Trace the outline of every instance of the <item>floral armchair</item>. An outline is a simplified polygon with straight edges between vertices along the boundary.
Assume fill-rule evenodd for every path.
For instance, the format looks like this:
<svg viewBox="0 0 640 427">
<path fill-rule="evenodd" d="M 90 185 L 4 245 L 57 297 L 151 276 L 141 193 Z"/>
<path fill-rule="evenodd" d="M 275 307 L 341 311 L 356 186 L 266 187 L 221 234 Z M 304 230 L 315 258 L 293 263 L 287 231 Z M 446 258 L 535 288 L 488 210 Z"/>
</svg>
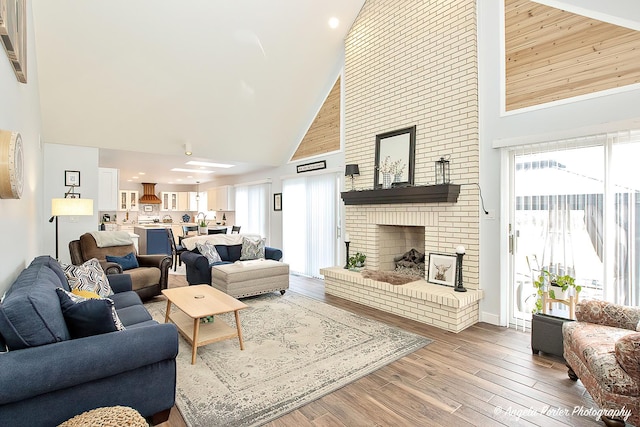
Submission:
<svg viewBox="0 0 640 427">
<path fill-rule="evenodd" d="M 625 420 L 634 425 L 640 425 L 640 307 L 629 307 L 601 301 L 581 301 L 576 308 L 576 321 L 563 323 L 563 337 L 564 357 L 569 368 L 568 375 L 573 381 L 580 379 L 593 399 L 605 413 L 602 418 L 606 426 L 625 426 Z"/>
</svg>

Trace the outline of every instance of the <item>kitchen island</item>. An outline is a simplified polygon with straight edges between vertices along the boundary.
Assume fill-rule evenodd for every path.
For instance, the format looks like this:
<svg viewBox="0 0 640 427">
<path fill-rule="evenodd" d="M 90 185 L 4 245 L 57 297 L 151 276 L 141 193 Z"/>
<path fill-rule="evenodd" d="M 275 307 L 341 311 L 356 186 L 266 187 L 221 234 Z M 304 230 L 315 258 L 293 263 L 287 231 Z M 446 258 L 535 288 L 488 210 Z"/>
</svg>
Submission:
<svg viewBox="0 0 640 427">
<path fill-rule="evenodd" d="M 173 224 L 168 224 L 146 225 L 138 225 L 134 227 L 134 233 L 140 236 L 138 244 L 139 248 L 139 254 L 143 255 L 162 254 L 171 255 L 172 253 L 170 244 L 168 239 L 167 228 Z"/>
</svg>

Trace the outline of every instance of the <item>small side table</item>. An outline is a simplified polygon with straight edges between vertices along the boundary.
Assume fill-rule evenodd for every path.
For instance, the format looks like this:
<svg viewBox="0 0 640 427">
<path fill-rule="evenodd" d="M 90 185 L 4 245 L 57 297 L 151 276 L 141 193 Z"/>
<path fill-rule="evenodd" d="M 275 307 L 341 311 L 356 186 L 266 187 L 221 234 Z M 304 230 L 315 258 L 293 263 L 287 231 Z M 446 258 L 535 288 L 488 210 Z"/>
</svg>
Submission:
<svg viewBox="0 0 640 427">
<path fill-rule="evenodd" d="M 531 332 L 531 347 L 533 354 L 537 354 L 541 351 L 545 353 L 554 355 L 563 358 L 563 343 L 562 326 L 564 322 L 573 321 L 572 319 L 554 316 L 547 314 L 536 313 L 532 315 Z"/>
</svg>

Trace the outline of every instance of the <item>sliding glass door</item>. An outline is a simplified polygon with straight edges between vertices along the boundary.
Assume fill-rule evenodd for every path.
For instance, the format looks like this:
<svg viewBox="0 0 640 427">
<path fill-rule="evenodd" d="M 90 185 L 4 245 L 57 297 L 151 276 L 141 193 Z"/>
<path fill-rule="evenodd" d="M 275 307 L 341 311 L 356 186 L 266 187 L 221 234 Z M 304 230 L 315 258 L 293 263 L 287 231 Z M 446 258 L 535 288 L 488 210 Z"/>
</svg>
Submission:
<svg viewBox="0 0 640 427">
<path fill-rule="evenodd" d="M 337 265 L 336 257 L 338 217 L 338 176 L 332 173 L 299 177 L 283 180 L 283 193 L 282 197 L 283 211 L 283 250 L 285 262 L 289 263 L 291 272 L 312 277 L 320 277 L 319 268 Z"/>
<path fill-rule="evenodd" d="M 640 156 L 640 137 L 631 133 L 603 135 L 536 146 L 523 147 L 512 151 L 511 162 L 512 178 L 510 236 L 512 263 L 511 322 L 529 318 L 537 298 L 532 284 L 542 268 L 559 274 L 571 274 L 583 289 L 580 298 L 595 298 L 633 305 L 638 305 L 639 287 L 637 271 L 639 239 L 638 230 L 639 218 L 637 206 L 640 183 L 632 161 Z"/>
</svg>

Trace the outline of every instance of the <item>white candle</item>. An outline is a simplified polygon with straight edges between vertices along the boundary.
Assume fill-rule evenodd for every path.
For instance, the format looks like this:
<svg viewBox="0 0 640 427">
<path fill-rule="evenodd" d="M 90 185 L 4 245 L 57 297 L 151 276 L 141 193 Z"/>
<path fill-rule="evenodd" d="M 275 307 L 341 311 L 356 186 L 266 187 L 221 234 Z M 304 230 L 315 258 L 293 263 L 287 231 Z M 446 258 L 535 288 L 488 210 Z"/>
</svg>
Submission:
<svg viewBox="0 0 640 427">
<path fill-rule="evenodd" d="M 346 242 L 350 242 L 350 237 L 349 233 L 345 233 L 344 241 Z"/>
</svg>

